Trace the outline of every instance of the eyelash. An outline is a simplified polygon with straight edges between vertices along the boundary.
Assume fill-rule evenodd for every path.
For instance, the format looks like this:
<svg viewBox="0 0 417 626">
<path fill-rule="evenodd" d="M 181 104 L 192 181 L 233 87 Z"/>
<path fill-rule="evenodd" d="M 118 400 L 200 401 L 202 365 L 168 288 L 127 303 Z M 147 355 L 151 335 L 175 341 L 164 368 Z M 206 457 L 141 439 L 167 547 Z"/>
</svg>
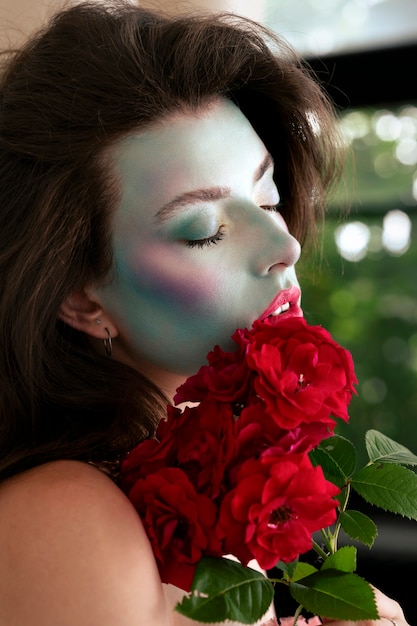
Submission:
<svg viewBox="0 0 417 626">
<path fill-rule="evenodd" d="M 214 236 L 203 239 L 197 240 L 190 240 L 186 242 L 187 247 L 192 248 L 200 248 L 209 247 L 216 244 L 224 238 L 224 233 L 221 227 Z M 279 212 L 282 207 L 282 203 L 277 203 L 279 204 L 268 206 L 259 207 L 267 211 L 275 212 Z"/>
<path fill-rule="evenodd" d="M 224 233 L 222 228 L 220 228 L 217 233 L 213 236 L 204 239 L 196 240 L 190 240 L 186 242 L 187 247 L 192 248 L 200 248 L 200 249 L 214 245 L 215 245 L 224 238 Z"/>
<path fill-rule="evenodd" d="M 262 209 L 273 212 L 280 212 L 280 211 L 282 208 L 282 204 L 281 202 L 277 204 L 270 206 L 261 206 Z"/>
</svg>

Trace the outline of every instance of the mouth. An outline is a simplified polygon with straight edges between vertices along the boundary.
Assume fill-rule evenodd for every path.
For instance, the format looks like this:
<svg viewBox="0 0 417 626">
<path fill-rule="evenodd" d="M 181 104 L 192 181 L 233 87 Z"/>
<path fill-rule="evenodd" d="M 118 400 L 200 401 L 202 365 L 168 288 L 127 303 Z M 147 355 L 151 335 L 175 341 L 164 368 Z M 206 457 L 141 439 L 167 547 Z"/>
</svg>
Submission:
<svg viewBox="0 0 417 626">
<path fill-rule="evenodd" d="M 303 313 L 300 304 L 301 293 L 299 287 L 293 286 L 290 288 L 279 292 L 275 298 L 267 308 L 260 316 L 257 320 L 262 321 L 267 319 L 271 322 L 294 317 L 303 317 Z"/>
</svg>

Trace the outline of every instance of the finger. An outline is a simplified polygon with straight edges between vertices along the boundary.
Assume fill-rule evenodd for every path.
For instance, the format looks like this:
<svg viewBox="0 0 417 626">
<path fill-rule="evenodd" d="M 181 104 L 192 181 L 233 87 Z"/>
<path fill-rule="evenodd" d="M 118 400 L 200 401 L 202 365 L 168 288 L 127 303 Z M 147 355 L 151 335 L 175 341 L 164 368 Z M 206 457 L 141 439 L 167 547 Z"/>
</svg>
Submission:
<svg viewBox="0 0 417 626">
<path fill-rule="evenodd" d="M 408 626 L 402 609 L 398 602 L 383 593 L 378 589 L 373 587 L 375 598 L 380 619 L 376 624 L 379 626 L 388 626 L 388 622 L 392 626 Z"/>
</svg>

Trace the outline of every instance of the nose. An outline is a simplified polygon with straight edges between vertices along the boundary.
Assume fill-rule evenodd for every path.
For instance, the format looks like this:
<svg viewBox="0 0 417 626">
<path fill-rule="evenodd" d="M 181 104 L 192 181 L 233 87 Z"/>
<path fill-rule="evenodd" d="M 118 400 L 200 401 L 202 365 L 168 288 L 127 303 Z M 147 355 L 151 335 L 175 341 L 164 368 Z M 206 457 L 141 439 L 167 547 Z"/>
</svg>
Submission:
<svg viewBox="0 0 417 626">
<path fill-rule="evenodd" d="M 258 248 L 255 260 L 255 271 L 258 276 L 265 276 L 271 273 L 284 270 L 284 269 L 295 265 L 299 259 L 301 252 L 301 247 L 296 238 L 289 233 L 285 222 L 279 214 L 264 214 L 262 220 L 262 231 L 259 233 Z"/>
</svg>

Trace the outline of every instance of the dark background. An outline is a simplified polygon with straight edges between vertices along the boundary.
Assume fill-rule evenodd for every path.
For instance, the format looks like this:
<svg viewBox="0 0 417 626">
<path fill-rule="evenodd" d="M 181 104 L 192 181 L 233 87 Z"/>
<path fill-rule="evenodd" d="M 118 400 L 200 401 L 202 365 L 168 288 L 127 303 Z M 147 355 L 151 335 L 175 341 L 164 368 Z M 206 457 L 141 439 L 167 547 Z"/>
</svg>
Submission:
<svg viewBox="0 0 417 626">
<path fill-rule="evenodd" d="M 417 453 L 417 216 L 416 198 L 412 194 L 413 181 L 417 178 L 417 165 L 400 165 L 393 159 L 393 166 L 389 176 L 380 179 L 372 166 L 376 158 L 392 158 L 395 142 L 377 140 L 371 132 L 366 137 L 354 141 L 352 145 L 356 164 L 354 174 L 348 170 L 343 193 L 329 207 L 322 256 L 315 256 L 306 252 L 299 264 L 298 274 L 303 290 L 303 311 L 309 323 L 320 324 L 329 329 L 335 339 L 352 352 L 359 381 L 358 394 L 350 405 L 350 424 L 339 426 L 337 432 L 352 440 L 358 449 L 360 462 L 365 462 L 364 435 L 369 428 L 376 428 Z M 399 115 L 409 106 L 417 113 L 417 44 L 307 59 L 339 110 L 341 118 L 355 111 L 370 121 L 380 110 Z M 401 604 L 410 624 L 417 624 L 417 609 L 414 591 L 417 567 L 417 523 L 367 505 L 357 495 L 351 505 L 368 514 L 378 525 L 378 537 L 371 551 L 366 546 L 358 546 L 358 573 Z M 408 215 L 412 224 L 411 244 L 404 254 L 394 255 L 382 249 L 376 252 L 370 252 L 360 261 L 352 262 L 342 258 L 335 244 L 334 232 L 343 223 L 358 220 L 369 227 L 380 228 L 385 214 L 392 209 L 399 209 Z M 278 584 L 276 604 L 282 615 L 291 614 L 292 604 L 286 600 Z M 314 561 L 315 555 L 302 557 Z M 373 383 L 375 387 L 374 399 L 371 392 Z"/>
<path fill-rule="evenodd" d="M 411 43 L 394 47 L 381 48 L 345 54 L 328 55 L 321 58 L 310 58 L 306 60 L 318 77 L 337 106 L 344 109 L 350 107 L 375 106 L 402 103 L 417 102 L 417 87 L 415 77 L 417 58 L 417 43 Z"/>
</svg>

